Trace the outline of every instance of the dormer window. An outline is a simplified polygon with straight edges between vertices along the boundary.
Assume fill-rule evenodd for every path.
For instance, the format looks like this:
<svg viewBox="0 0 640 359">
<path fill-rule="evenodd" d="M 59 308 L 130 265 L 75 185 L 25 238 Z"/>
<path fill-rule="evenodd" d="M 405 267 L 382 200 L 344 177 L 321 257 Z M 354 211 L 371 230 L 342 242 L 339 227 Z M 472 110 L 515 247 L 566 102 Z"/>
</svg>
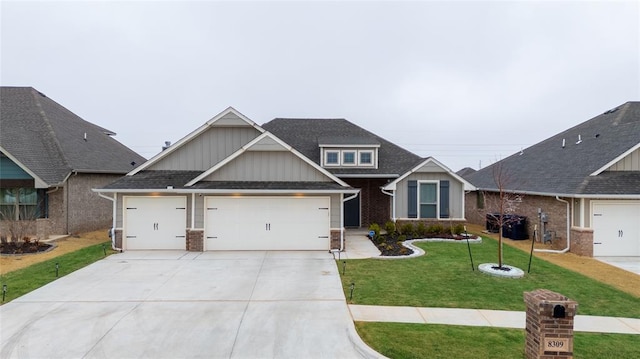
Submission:
<svg viewBox="0 0 640 359">
<path fill-rule="evenodd" d="M 354 151 L 342 151 L 343 158 L 342 165 L 347 166 L 352 166 L 356 165 L 356 152 Z"/>
<path fill-rule="evenodd" d="M 325 156 L 325 165 L 328 166 L 339 166 L 340 164 L 339 160 L 340 152 L 338 151 L 326 151 Z"/>
<path fill-rule="evenodd" d="M 359 165 L 362 166 L 373 166 L 373 151 L 360 151 L 359 154 Z"/>
</svg>

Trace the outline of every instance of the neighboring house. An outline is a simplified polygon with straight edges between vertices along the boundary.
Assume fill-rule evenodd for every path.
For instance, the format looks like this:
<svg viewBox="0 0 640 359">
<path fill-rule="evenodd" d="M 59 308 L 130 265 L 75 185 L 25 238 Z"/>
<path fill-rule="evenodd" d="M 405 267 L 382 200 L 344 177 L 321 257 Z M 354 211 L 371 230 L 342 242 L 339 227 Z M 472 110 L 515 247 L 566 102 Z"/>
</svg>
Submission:
<svg viewBox="0 0 640 359">
<path fill-rule="evenodd" d="M 403 208 L 396 205 L 398 217 L 411 217 L 411 205 L 416 218 L 420 202 L 423 217 L 433 214 L 439 218 L 464 218 L 463 184 L 467 183 L 433 159 L 422 159 L 344 120 L 292 120 L 276 119 L 261 127 L 231 107 L 218 115 L 123 178 L 96 191 L 113 202 L 116 215 L 114 223 L 115 246 L 124 249 L 186 249 L 192 251 L 225 250 L 315 250 L 344 249 L 344 229 L 352 219 L 354 227 L 360 225 L 360 205 L 352 206 L 359 193 L 366 199 L 367 216 L 375 212 L 380 223 L 392 217 L 392 199 L 401 192 Z M 323 129 L 320 139 L 310 128 Z M 408 193 L 413 193 L 413 204 L 407 204 Z M 419 201 L 418 188 L 422 188 L 424 201 Z M 449 205 L 442 207 L 437 204 L 445 202 Z"/>
<path fill-rule="evenodd" d="M 344 119 L 303 119 L 277 118 L 263 125 L 263 127 L 291 145 L 307 157 L 353 187 L 360 189 L 360 196 L 345 202 L 345 227 L 367 226 L 372 223 L 384 224 L 387 220 L 422 220 L 430 222 L 447 221 L 465 222 L 464 191 L 474 189 L 470 184 L 433 158 L 422 158 Z"/>
<path fill-rule="evenodd" d="M 495 212 L 496 208 L 489 208 L 487 204 L 492 202 L 489 197 L 495 196 L 497 189 L 494 173 L 501 173 L 508 184 L 504 189 L 523 195 L 517 206 L 518 214 L 528 217 L 528 231 L 531 238 L 536 225 L 540 233 L 538 240 L 551 241 L 556 251 L 568 251 L 587 256 L 640 256 L 640 102 L 628 102 L 498 162 L 465 177 L 481 191 L 467 194 L 467 216 L 472 223 L 484 224 L 486 212 Z"/>
<path fill-rule="evenodd" d="M 5 235 L 11 222 L 36 219 L 37 231 L 38 238 L 46 238 L 50 234 L 68 234 L 109 228 L 112 221 L 112 207 L 90 190 L 94 187 L 103 186 L 122 176 L 146 160 L 111 137 L 116 134 L 86 121 L 31 87 L 1 87 L 0 94 L 0 212 L 4 220 L 1 228 Z"/>
</svg>

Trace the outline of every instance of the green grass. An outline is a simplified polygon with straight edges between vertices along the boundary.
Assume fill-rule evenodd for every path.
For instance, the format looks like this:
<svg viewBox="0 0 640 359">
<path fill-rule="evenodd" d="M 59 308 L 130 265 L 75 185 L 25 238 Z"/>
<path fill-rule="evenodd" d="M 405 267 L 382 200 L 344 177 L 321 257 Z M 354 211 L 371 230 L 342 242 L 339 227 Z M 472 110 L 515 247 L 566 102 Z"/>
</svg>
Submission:
<svg viewBox="0 0 640 359">
<path fill-rule="evenodd" d="M 350 296 L 349 284 L 355 283 L 351 304 L 430 307 L 469 308 L 525 311 L 523 292 L 544 288 L 562 294 L 578 302 L 578 314 L 640 318 L 640 298 L 624 292 L 575 272 L 571 271 L 534 257 L 530 272 L 520 279 L 499 278 L 482 273 L 477 270 L 472 271 L 466 243 L 421 243 L 417 244 L 427 252 L 425 256 L 409 259 L 390 260 L 370 259 L 346 261 L 346 270 L 342 278 L 343 287 L 348 300 Z M 497 262 L 497 241 L 485 237 L 482 244 L 471 244 L 474 265 Z M 527 271 L 529 253 L 504 245 L 504 263 Z M 341 275 L 343 270 L 343 263 L 338 263 Z"/>
<path fill-rule="evenodd" d="M 356 327 L 360 336 L 375 350 L 388 357 L 396 359 L 413 358 L 484 358 L 505 359 L 524 358 L 525 330 L 516 329 L 494 328 L 394 323 L 379 323 L 357 322 Z M 574 340 L 574 358 L 640 358 L 640 343 L 637 335 L 606 334 L 592 333 L 575 333 Z"/>
<path fill-rule="evenodd" d="M 106 247 L 106 256 L 110 255 L 117 252 L 111 250 L 110 242 L 103 243 L 83 248 L 76 251 L 59 256 L 46 261 L 34 264 L 26 268 L 10 272 L 0 276 L 0 283 L 7 286 L 6 296 L 3 304 L 32 291 L 57 279 L 56 274 L 56 263 L 59 263 L 58 276 L 61 277 L 86 266 L 101 259 L 105 258 L 105 253 L 103 249 L 103 245 Z"/>
</svg>

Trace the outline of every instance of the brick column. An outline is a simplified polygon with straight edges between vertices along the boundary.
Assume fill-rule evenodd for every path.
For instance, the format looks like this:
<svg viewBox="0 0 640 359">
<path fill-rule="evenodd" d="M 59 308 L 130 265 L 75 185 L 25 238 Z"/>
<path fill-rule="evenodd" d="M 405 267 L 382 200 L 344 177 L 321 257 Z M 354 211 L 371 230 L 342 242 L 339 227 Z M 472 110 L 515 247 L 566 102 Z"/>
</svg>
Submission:
<svg viewBox="0 0 640 359">
<path fill-rule="evenodd" d="M 202 252 L 203 250 L 203 246 L 204 230 L 187 230 L 187 234 L 186 247 L 187 251 L 191 251 Z"/>
<path fill-rule="evenodd" d="M 574 319 L 578 303 L 560 294 L 544 289 L 539 289 L 534 291 L 524 293 L 524 299 L 526 306 L 526 329 L 525 358 L 530 359 L 534 358 L 541 359 L 573 359 L 573 335 Z"/>
<path fill-rule="evenodd" d="M 122 248 L 123 242 L 123 231 L 119 229 L 117 229 L 114 231 L 115 235 L 115 247 L 118 248 Z"/>
<path fill-rule="evenodd" d="M 333 229 L 330 231 L 331 241 L 331 245 L 330 249 L 337 249 L 339 250 L 341 246 L 340 247 L 341 242 L 340 238 L 341 234 L 342 231 L 337 229 Z M 346 246 L 346 235 L 345 237 L 345 248 Z"/>
</svg>

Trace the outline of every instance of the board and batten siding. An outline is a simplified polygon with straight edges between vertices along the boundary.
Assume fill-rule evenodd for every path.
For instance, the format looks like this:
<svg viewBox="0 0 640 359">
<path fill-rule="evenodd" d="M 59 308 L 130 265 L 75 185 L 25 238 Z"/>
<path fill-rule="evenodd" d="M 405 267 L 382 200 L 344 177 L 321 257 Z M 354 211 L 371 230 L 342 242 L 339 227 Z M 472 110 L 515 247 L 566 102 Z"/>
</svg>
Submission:
<svg viewBox="0 0 640 359">
<path fill-rule="evenodd" d="M 409 218 L 408 211 L 408 185 L 409 181 L 449 181 L 449 218 L 454 219 L 463 219 L 463 201 L 464 191 L 463 184 L 443 170 L 440 167 L 436 166 L 430 170 L 440 169 L 440 172 L 431 172 L 427 173 L 421 172 L 415 172 L 405 178 L 397 184 L 395 196 L 396 206 L 396 218 Z"/>
<path fill-rule="evenodd" d="M 249 126 L 241 127 L 218 127 L 214 126 L 192 139 L 158 162 L 149 167 L 148 170 L 194 170 L 205 171 L 226 158 L 260 135 L 259 131 L 253 127 Z"/>
<path fill-rule="evenodd" d="M 640 171 L 640 148 L 639 148 L 629 154 L 613 165 L 608 168 L 607 171 Z"/>
<path fill-rule="evenodd" d="M 216 171 L 204 179 L 204 181 L 278 181 L 289 182 L 293 181 L 300 182 L 331 182 L 330 178 L 295 155 L 288 151 L 249 151 L 244 153 L 234 160 Z"/>
</svg>

